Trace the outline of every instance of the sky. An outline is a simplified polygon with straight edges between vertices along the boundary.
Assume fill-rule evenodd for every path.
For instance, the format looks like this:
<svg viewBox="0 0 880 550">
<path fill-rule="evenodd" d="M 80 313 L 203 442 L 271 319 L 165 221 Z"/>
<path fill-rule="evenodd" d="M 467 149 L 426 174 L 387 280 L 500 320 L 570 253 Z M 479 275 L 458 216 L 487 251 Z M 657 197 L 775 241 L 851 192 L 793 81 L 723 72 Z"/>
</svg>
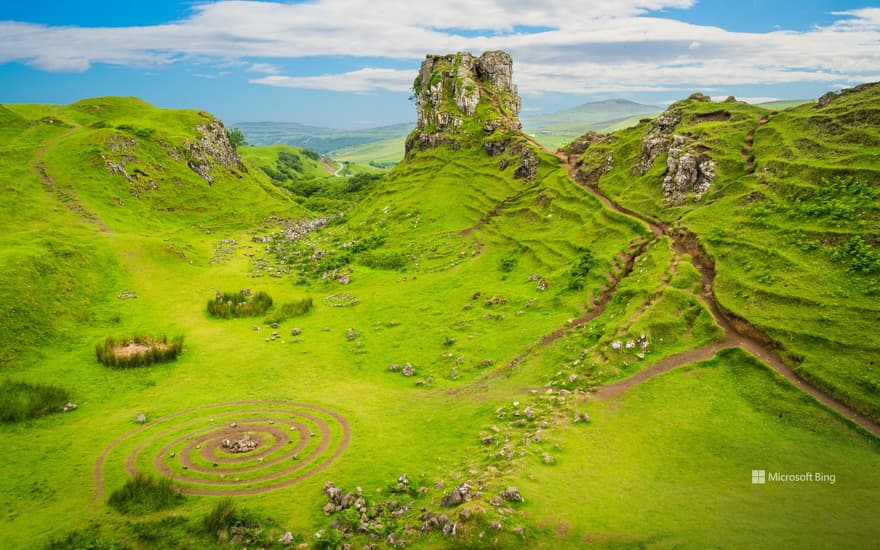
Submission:
<svg viewBox="0 0 880 550">
<path fill-rule="evenodd" d="M 68 103 L 87 97 L 111 95 L 137 96 L 161 107 L 203 109 L 214 113 L 230 125 L 245 121 L 281 121 L 350 129 L 414 121 L 410 87 L 425 54 L 504 49 L 514 58 L 514 79 L 524 100 L 522 116 L 557 111 L 590 101 L 617 98 L 662 105 L 699 91 L 711 96 L 733 96 L 750 101 L 813 98 L 827 91 L 880 80 L 880 2 L 813 0 L 791 1 L 757 0 L 459 0 L 423 2 L 408 0 L 211 1 L 113 0 L 77 1 L 4 1 L 0 7 L 0 103 Z"/>
</svg>

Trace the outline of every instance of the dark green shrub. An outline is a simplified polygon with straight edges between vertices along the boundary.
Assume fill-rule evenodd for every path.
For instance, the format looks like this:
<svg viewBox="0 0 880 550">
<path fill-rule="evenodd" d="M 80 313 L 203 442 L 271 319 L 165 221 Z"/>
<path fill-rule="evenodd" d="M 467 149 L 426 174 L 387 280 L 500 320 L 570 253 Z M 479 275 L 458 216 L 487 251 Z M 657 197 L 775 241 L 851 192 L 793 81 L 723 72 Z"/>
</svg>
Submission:
<svg viewBox="0 0 880 550">
<path fill-rule="evenodd" d="M 594 254 L 588 249 L 582 249 L 580 258 L 572 267 L 569 274 L 569 280 L 568 287 L 573 290 L 580 290 L 584 288 L 586 277 L 589 273 L 590 269 L 595 266 L 596 262 Z"/>
<path fill-rule="evenodd" d="M 833 260 L 847 263 L 847 269 L 851 272 L 865 274 L 880 270 L 880 255 L 875 252 L 872 247 L 859 236 L 854 236 L 846 243 L 835 250 L 832 255 Z"/>
<path fill-rule="evenodd" d="M 518 258 L 513 255 L 506 255 L 499 260 L 499 270 L 506 273 L 510 272 L 514 269 L 518 262 Z"/>
<path fill-rule="evenodd" d="M 175 360 L 182 350 L 184 337 L 180 335 L 169 341 L 166 334 L 156 338 L 144 335 L 137 335 L 127 338 L 117 339 L 113 337 L 107 337 L 103 343 L 96 346 L 96 355 L 99 362 L 107 366 L 119 368 L 135 368 Z"/>
<path fill-rule="evenodd" d="M 40 384 L 32 384 L 21 382 L 4 381 L 0 387 L 0 423 L 10 423 L 32 418 L 37 418 L 55 412 L 60 412 L 70 398 L 67 390 L 58 387 Z"/>
<path fill-rule="evenodd" d="M 234 527 L 241 544 L 264 546 L 269 544 L 273 541 L 269 534 L 270 527 L 274 527 L 274 522 L 268 519 L 259 517 L 255 514 L 245 509 L 238 507 L 232 499 L 228 497 L 216 503 L 203 520 L 203 526 L 206 532 L 223 540 L 229 538 L 229 533 Z"/>
<path fill-rule="evenodd" d="M 122 487 L 114 491 L 108 499 L 108 504 L 120 512 L 131 514 L 143 514 L 163 510 L 180 504 L 185 498 L 178 488 L 170 478 L 161 478 L 157 479 L 142 473 L 136 473 L 134 477 L 130 478 Z"/>
<path fill-rule="evenodd" d="M 279 323 L 289 318 L 304 315 L 310 311 L 313 307 L 313 300 L 310 296 L 296 301 L 284 303 L 272 316 L 268 317 L 263 322 L 267 324 Z"/>
<path fill-rule="evenodd" d="M 399 252 L 388 252 L 384 253 L 378 252 L 369 252 L 361 255 L 359 259 L 360 263 L 368 267 L 376 269 L 395 270 L 403 270 L 407 264 L 407 255 Z"/>
<path fill-rule="evenodd" d="M 249 317 L 261 315 L 267 311 L 272 305 L 272 298 L 266 293 L 261 291 L 254 294 L 250 294 L 245 292 L 231 293 L 223 293 L 208 301 L 207 306 L 208 313 L 214 317 L 225 318 Z"/>
</svg>

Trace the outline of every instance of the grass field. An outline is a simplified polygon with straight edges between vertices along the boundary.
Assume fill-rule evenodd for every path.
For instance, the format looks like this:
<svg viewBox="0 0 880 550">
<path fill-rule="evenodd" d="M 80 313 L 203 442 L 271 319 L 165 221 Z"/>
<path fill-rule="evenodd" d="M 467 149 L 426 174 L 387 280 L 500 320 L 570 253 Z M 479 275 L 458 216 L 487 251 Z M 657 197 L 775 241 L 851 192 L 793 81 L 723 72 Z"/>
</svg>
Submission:
<svg viewBox="0 0 880 550">
<path fill-rule="evenodd" d="M 257 166 L 277 162 L 278 151 L 243 148 L 244 163 L 229 169 L 212 162 L 212 184 L 189 168 L 183 143 L 199 139 L 195 127 L 211 119 L 199 112 L 161 111 L 134 99 L 102 98 L 68 106 L 0 106 L 3 187 L 0 307 L 1 381 L 58 386 L 77 409 L 60 413 L 54 392 L 45 393 L 54 410 L 0 425 L 0 438 L 21 443 L 0 458 L 4 547 L 157 548 L 227 547 L 232 536 L 252 546 L 276 547 L 285 532 L 314 548 L 339 548 L 342 541 L 331 523 L 358 524 L 352 509 L 325 514 L 325 482 L 363 494 L 375 542 L 388 546 L 389 534 L 423 548 L 708 547 L 869 547 L 877 540 L 878 440 L 823 407 L 745 352 L 727 348 L 710 360 L 659 375 L 616 396 L 592 395 L 593 387 L 630 378 L 666 356 L 719 342 L 722 335 L 700 293 L 700 273 L 662 237 L 655 239 L 645 224 L 609 210 L 571 179 L 555 157 L 537 151 L 537 175 L 527 182 L 479 148 L 440 147 L 415 154 L 380 180 L 345 178 L 343 216 L 310 213 L 294 191 L 274 185 Z M 730 235 L 710 233 L 712 215 L 743 225 L 756 241 L 788 231 L 782 214 L 767 215 L 769 229 L 751 223 L 751 207 L 733 208 L 748 189 L 735 165 L 740 145 L 725 158 L 721 144 L 738 143 L 766 111 L 736 104 L 736 121 L 718 131 L 720 191 L 702 206 L 666 209 L 646 178 L 629 185 L 622 166 L 603 177 L 599 187 L 626 205 L 670 219 L 680 216 L 716 256 L 717 292 L 724 306 L 742 314 L 807 358 L 798 369 L 827 378 L 855 403 L 876 406 L 876 391 L 859 387 L 854 348 L 871 355 L 876 338 L 847 339 L 855 328 L 876 334 L 855 308 L 875 314 L 873 297 L 830 303 L 827 291 L 854 279 L 824 256 L 811 265 L 785 239 L 763 262 L 790 261 L 809 270 L 800 280 L 778 273 L 762 286 L 773 307 L 756 307 L 736 292 L 750 280 Z M 175 361 L 134 369 L 110 369 L 95 361 L 95 346 L 109 335 L 183 334 L 183 351 Z M 814 329 L 778 288 L 786 282 L 829 314 L 823 341 L 836 340 L 838 361 L 822 365 L 820 346 L 803 336 Z M 222 319 L 207 314 L 206 301 L 245 289 L 271 295 L 274 306 L 258 317 Z M 779 114 L 755 134 L 755 150 L 792 147 L 770 130 L 810 123 L 808 106 Z M 754 470 L 834 473 L 836 483 L 750 483 Z M 423 528 L 421 508 L 446 513 L 458 524 L 456 538 Z M 466 481 L 480 495 L 453 509 L 441 506 L 442 498 Z M 626 158 L 644 131 L 644 125 L 616 135 L 615 158 Z M 158 481 L 125 485 L 137 473 L 172 478 L 185 496 L 178 498 Z M 237 454 L 222 440 L 258 442 L 254 452 Z M 111 172 L 106 160 L 124 163 L 132 180 Z M 300 222 L 321 216 L 328 220 L 300 234 Z M 498 496 L 511 485 L 519 488 L 525 501 Z M 395 518 L 390 502 L 408 507 Z M 614 348 L 631 340 L 647 346 Z M 769 175 L 768 188 L 785 183 Z M 372 539 L 357 534 L 357 548 Z"/>
</svg>

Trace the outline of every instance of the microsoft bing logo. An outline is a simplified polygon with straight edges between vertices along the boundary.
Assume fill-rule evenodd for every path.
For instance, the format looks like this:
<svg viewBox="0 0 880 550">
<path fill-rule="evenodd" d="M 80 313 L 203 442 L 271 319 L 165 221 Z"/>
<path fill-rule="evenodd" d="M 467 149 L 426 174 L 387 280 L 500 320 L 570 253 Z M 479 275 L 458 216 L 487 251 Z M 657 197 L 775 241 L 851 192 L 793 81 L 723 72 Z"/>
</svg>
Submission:
<svg viewBox="0 0 880 550">
<path fill-rule="evenodd" d="M 766 484 L 766 470 L 752 470 L 752 484 Z"/>
</svg>

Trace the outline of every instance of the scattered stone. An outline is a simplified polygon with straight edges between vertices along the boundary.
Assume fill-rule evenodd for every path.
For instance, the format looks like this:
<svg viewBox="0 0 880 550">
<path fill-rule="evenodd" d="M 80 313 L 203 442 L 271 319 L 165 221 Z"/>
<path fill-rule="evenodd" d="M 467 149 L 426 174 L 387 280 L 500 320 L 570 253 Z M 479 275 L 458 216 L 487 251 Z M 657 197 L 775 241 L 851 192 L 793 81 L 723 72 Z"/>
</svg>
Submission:
<svg viewBox="0 0 880 550">
<path fill-rule="evenodd" d="M 546 291 L 548 286 L 546 279 L 542 278 L 541 278 L 536 287 L 538 291 Z"/>
<path fill-rule="evenodd" d="M 555 463 L 555 458 L 551 455 L 547 453 L 543 453 L 543 463 L 546 464 L 551 464 Z"/>
<path fill-rule="evenodd" d="M 261 327 L 256 325 L 252 327 L 252 330 L 256 332 L 261 330 Z"/>
<path fill-rule="evenodd" d="M 282 544 L 287 545 L 291 544 L 293 541 L 293 537 L 292 533 L 289 531 L 283 534 L 279 539 L 278 542 Z"/>
<path fill-rule="evenodd" d="M 403 368 L 402 370 L 402 374 L 408 377 L 413 376 L 415 372 L 413 367 L 410 363 L 406 363 Z"/>
<path fill-rule="evenodd" d="M 359 335 L 353 328 L 349 328 L 347 332 L 347 337 L 348 341 L 351 341 L 357 338 Z"/>
<path fill-rule="evenodd" d="M 301 329 L 299 328 L 293 328 L 291 331 L 291 335 L 296 336 L 300 335 L 301 333 Z"/>
<path fill-rule="evenodd" d="M 274 322 L 269 326 L 273 329 L 275 329 L 279 328 L 279 323 L 275 322 Z"/>
<path fill-rule="evenodd" d="M 77 409 L 78 407 L 75 403 L 69 402 L 63 406 L 62 411 L 65 412 L 69 412 Z"/>
<path fill-rule="evenodd" d="M 392 372 L 400 372 L 401 368 L 398 364 L 391 364 L 388 368 L 389 371 Z"/>
<path fill-rule="evenodd" d="M 486 303 L 487 306 L 500 305 L 505 305 L 509 302 L 504 296 L 496 295 L 489 298 Z"/>
<path fill-rule="evenodd" d="M 242 439 L 236 440 L 224 439 L 221 444 L 223 448 L 232 453 L 244 453 L 252 451 L 259 445 L 258 441 L 251 439 L 249 435 L 245 435 Z"/>
<path fill-rule="evenodd" d="M 485 445 L 488 445 L 494 442 L 494 437 L 491 435 L 486 435 L 481 438 L 481 443 Z"/>
<path fill-rule="evenodd" d="M 140 413 L 136 415 L 135 420 L 137 422 L 142 424 L 147 422 L 147 418 L 145 414 L 144 413 Z"/>
<path fill-rule="evenodd" d="M 517 487 L 509 487 L 500 493 L 500 497 L 507 501 L 516 502 L 523 502 L 524 500 L 520 492 Z"/>
</svg>

